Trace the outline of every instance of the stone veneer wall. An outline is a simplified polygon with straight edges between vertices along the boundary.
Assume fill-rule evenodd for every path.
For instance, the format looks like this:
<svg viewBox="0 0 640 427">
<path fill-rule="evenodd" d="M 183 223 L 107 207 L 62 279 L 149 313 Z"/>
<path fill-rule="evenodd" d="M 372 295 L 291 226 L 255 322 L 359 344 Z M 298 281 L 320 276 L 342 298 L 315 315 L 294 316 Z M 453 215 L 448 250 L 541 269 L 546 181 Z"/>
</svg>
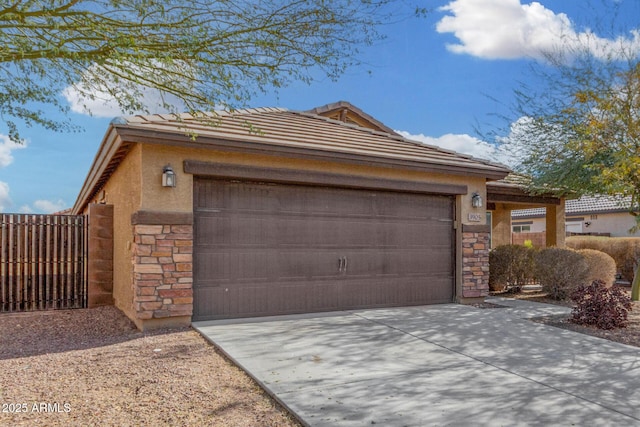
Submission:
<svg viewBox="0 0 640 427">
<path fill-rule="evenodd" d="M 489 280 L 489 267 L 490 233 L 480 229 L 473 231 L 467 229 L 472 228 L 468 226 L 466 231 L 464 228 L 462 235 L 462 268 L 463 282 L 462 299 L 475 298 L 483 298 L 488 296 L 489 290 L 488 282 Z"/>
<path fill-rule="evenodd" d="M 191 317 L 193 306 L 193 261 L 192 257 L 193 247 L 193 224 L 155 224 L 163 219 L 157 218 L 152 220 L 153 224 L 144 224 L 145 215 L 136 213 L 132 222 L 134 235 L 133 265 L 134 307 L 136 314 L 136 318 L 144 321 L 151 319 L 167 319 L 181 317 Z"/>
</svg>

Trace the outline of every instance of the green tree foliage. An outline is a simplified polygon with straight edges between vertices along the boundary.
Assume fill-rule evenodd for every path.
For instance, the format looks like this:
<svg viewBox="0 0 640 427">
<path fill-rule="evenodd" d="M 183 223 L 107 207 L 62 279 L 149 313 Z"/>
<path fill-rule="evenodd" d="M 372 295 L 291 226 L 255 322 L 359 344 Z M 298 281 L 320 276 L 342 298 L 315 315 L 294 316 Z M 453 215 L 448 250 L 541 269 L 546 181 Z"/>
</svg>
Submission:
<svg viewBox="0 0 640 427">
<path fill-rule="evenodd" d="M 166 110 L 176 109 L 174 99 L 180 100 L 185 110 L 195 112 L 242 104 L 257 92 L 281 87 L 295 80 L 308 82 L 319 76 L 338 77 L 348 67 L 358 63 L 359 48 L 381 39 L 378 25 L 394 17 L 400 8 L 391 0 L 115 0 L 6 0 L 0 8 L 0 112 L 14 141 L 19 139 L 18 123 L 37 124 L 52 130 L 68 130 L 74 128 L 67 119 L 57 120 L 42 110 L 46 106 L 53 106 L 65 114 L 69 109 L 60 92 L 71 85 L 86 99 L 93 99 L 99 91 L 115 98 L 123 112 L 146 111 L 143 94 L 147 90 L 159 91 Z"/>
<path fill-rule="evenodd" d="M 516 110 L 519 120 L 513 125 L 511 135 L 507 140 L 510 149 L 522 155 L 519 171 L 531 177 L 530 187 L 533 192 L 550 191 L 562 194 L 570 192 L 576 195 L 592 194 L 604 194 L 632 197 L 630 212 L 637 216 L 640 212 L 640 65 L 637 52 L 620 45 L 620 50 L 613 52 L 599 52 L 585 40 L 580 48 L 563 49 L 561 53 L 547 54 L 547 62 L 534 66 L 534 76 L 544 83 L 542 89 L 534 90 L 531 86 L 523 85 L 516 92 Z"/>
</svg>

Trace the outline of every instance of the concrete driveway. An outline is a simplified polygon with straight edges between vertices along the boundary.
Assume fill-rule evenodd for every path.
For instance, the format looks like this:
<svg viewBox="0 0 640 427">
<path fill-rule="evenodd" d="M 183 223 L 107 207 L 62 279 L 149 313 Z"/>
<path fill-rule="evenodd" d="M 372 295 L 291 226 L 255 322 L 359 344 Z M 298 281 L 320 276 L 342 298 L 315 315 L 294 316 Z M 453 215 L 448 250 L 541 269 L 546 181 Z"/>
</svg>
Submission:
<svg viewBox="0 0 640 427">
<path fill-rule="evenodd" d="M 515 300 L 494 299 L 502 308 L 483 309 L 454 304 L 225 321 L 199 322 L 193 326 L 221 349 L 308 426 L 623 426 L 640 425 L 640 349 L 532 322 L 528 318 L 548 314 L 568 312 L 567 308 Z"/>
</svg>

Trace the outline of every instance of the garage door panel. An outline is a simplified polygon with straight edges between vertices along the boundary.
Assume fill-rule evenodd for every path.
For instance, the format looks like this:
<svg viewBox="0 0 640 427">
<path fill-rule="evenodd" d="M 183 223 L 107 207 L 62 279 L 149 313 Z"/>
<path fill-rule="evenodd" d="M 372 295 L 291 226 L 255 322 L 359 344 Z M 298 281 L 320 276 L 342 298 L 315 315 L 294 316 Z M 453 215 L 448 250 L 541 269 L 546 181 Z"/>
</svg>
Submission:
<svg viewBox="0 0 640 427">
<path fill-rule="evenodd" d="M 329 188 L 237 182 L 196 179 L 194 195 L 194 318 L 198 320 L 376 307 L 450 302 L 453 298 L 453 198 L 449 197 Z"/>
<path fill-rule="evenodd" d="M 299 313 L 319 311 L 342 310 L 407 305 L 405 295 L 410 295 L 412 300 L 422 304 L 450 302 L 450 294 L 443 291 L 450 282 L 450 277 L 431 280 L 427 285 L 416 281 L 409 277 L 372 282 L 368 280 L 349 279 L 343 282 L 322 282 L 311 284 L 302 281 L 285 283 L 274 289 L 267 284 L 234 288 L 217 287 L 199 289 L 194 309 L 200 313 L 217 313 L 213 318 L 272 315 L 276 313 Z"/>
<path fill-rule="evenodd" d="M 383 249 L 349 250 L 346 259 L 346 274 L 350 276 L 373 277 L 413 275 L 428 276 L 441 274 L 452 278 L 453 261 L 447 248 L 438 249 L 432 248 L 419 248 L 396 250 Z"/>
<path fill-rule="evenodd" d="M 277 231 L 273 225 L 268 219 L 261 216 L 241 214 L 233 215 L 226 213 L 205 212 L 198 216 L 195 221 L 195 228 L 199 230 L 201 234 L 199 235 L 200 245 L 205 246 L 209 245 L 218 246 L 222 245 L 237 246 L 247 245 L 250 246 L 261 246 L 268 247 L 276 241 Z"/>
<path fill-rule="evenodd" d="M 375 228 L 373 224 L 348 218 L 329 218 L 316 216 L 296 217 L 289 216 L 278 220 L 278 233 L 279 245 L 284 246 L 317 247 L 343 247 L 347 244 L 352 245 L 369 245 L 375 234 Z"/>
</svg>

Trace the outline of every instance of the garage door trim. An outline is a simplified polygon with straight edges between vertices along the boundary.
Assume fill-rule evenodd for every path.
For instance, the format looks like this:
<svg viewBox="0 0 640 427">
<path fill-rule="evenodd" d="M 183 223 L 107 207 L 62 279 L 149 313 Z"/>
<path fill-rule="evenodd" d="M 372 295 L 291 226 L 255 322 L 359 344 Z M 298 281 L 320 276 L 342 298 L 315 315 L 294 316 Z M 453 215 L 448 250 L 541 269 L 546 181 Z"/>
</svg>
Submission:
<svg viewBox="0 0 640 427">
<path fill-rule="evenodd" d="M 184 160 L 184 172 L 205 178 L 234 179 L 270 182 L 286 184 L 293 184 L 316 185 L 363 189 L 375 189 L 402 192 L 422 193 L 438 195 L 447 195 L 451 196 L 468 194 L 468 187 L 464 185 L 434 183 L 376 178 L 364 177 L 337 173 L 262 167 L 198 161 L 194 160 Z"/>
</svg>

